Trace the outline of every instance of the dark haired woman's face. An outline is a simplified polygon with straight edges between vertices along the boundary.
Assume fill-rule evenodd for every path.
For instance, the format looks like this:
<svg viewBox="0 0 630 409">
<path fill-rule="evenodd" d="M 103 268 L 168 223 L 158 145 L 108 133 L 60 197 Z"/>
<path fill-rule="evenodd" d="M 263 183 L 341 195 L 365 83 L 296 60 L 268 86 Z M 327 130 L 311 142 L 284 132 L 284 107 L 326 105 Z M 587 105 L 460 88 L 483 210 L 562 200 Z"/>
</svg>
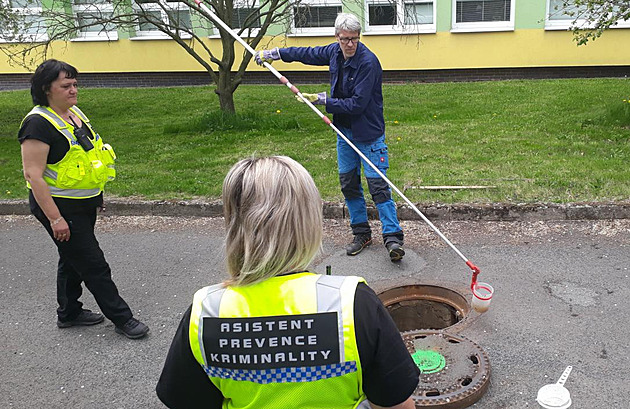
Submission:
<svg viewBox="0 0 630 409">
<path fill-rule="evenodd" d="M 67 109 L 77 104 L 78 84 L 76 79 L 66 78 L 66 72 L 61 71 L 58 78 L 51 83 L 50 88 L 46 93 L 49 105 L 62 108 Z"/>
</svg>

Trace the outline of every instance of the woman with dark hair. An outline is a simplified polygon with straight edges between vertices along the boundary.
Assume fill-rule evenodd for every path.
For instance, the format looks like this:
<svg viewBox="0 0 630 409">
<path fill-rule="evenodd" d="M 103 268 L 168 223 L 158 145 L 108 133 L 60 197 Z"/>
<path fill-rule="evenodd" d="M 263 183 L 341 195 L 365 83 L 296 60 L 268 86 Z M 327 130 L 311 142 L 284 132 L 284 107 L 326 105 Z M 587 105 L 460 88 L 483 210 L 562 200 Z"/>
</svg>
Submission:
<svg viewBox="0 0 630 409">
<path fill-rule="evenodd" d="M 64 328 L 79 325 L 93 325 L 103 322 L 104 316 L 83 308 L 79 299 L 82 293 L 82 282 L 93 295 L 104 315 L 114 323 L 116 332 L 133 339 L 145 336 L 149 330 L 146 325 L 134 318 L 130 308 L 120 295 L 111 277 L 111 271 L 94 233 L 97 209 L 103 207 L 103 186 L 115 177 L 114 161 L 115 155 L 110 145 L 105 144 L 88 119 L 77 106 L 77 69 L 64 62 L 52 59 L 44 62 L 37 68 L 31 79 L 31 95 L 35 106 L 22 121 L 18 136 L 21 147 L 24 174 L 29 190 L 29 202 L 32 213 L 42 224 L 57 246 L 59 257 L 57 273 L 57 327 Z"/>
<path fill-rule="evenodd" d="M 411 396 L 419 382 L 419 373 L 392 319 L 378 298 L 361 277 L 319 275 L 308 271 L 308 266 L 321 248 L 323 234 L 321 197 L 310 174 L 296 161 L 287 156 L 244 159 L 233 166 L 223 182 L 223 199 L 226 233 L 226 265 L 229 278 L 223 283 L 202 288 L 196 293 L 177 330 L 156 389 L 159 398 L 170 408 L 204 408 L 208 409 L 255 408 L 292 409 L 296 408 L 359 409 L 382 408 L 413 409 L 415 405 Z"/>
</svg>

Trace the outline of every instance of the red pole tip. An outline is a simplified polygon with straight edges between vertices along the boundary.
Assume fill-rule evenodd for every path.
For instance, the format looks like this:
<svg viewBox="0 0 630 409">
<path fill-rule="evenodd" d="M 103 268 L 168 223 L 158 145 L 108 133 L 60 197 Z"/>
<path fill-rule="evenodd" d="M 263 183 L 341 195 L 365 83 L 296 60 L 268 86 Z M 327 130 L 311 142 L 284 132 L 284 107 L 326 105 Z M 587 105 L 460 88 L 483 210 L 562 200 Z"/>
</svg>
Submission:
<svg viewBox="0 0 630 409">
<path fill-rule="evenodd" d="M 474 290 L 474 288 L 477 282 L 477 277 L 480 273 L 480 269 L 470 261 L 465 262 L 473 272 L 471 282 L 471 290 Z"/>
<path fill-rule="evenodd" d="M 475 274 L 479 274 L 480 273 L 480 269 L 470 261 L 467 261 L 466 264 L 470 268 L 472 269 Z"/>
</svg>

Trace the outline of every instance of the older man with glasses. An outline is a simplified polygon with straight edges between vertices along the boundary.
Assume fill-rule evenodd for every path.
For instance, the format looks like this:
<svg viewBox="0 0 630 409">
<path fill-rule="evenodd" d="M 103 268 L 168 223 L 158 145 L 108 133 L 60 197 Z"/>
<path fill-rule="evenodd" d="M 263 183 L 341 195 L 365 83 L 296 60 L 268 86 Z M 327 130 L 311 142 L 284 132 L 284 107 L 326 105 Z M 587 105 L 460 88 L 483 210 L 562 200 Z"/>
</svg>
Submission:
<svg viewBox="0 0 630 409">
<path fill-rule="evenodd" d="M 315 105 L 325 105 L 326 111 L 333 114 L 333 124 L 385 175 L 389 167 L 388 150 L 385 141 L 385 126 L 383 113 L 382 70 L 379 60 L 360 40 L 361 24 L 354 14 L 340 13 L 335 22 L 335 32 L 336 42 L 325 46 L 276 48 L 257 52 L 254 57 L 257 64 L 270 63 L 275 60 L 287 62 L 297 61 L 308 65 L 329 66 L 331 87 L 330 98 L 325 92 L 302 95 Z M 355 256 L 373 242 L 361 180 L 361 169 L 362 165 L 371 196 L 377 208 L 382 225 L 382 236 L 391 261 L 398 262 L 404 257 L 403 232 L 400 226 L 389 186 L 341 137 L 337 135 L 337 154 L 340 184 L 350 215 L 350 222 L 354 239 L 346 248 L 347 255 Z"/>
</svg>

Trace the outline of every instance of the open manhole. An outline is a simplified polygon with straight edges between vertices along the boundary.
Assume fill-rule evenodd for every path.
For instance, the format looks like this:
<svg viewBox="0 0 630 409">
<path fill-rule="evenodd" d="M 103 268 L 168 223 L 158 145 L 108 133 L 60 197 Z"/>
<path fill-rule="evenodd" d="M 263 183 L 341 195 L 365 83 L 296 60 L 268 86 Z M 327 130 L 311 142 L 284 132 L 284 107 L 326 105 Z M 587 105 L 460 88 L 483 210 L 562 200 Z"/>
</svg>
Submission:
<svg viewBox="0 0 630 409">
<path fill-rule="evenodd" d="M 404 332 L 421 329 L 430 329 L 437 330 L 449 328 L 450 332 L 456 332 L 456 324 L 461 324 L 471 311 L 470 305 L 465 297 L 458 292 L 441 286 L 416 284 L 396 287 L 383 291 L 378 295 L 396 324 L 400 332 Z"/>
<path fill-rule="evenodd" d="M 483 396 L 489 386 L 490 372 L 490 363 L 487 355 L 480 346 L 462 336 L 452 334 L 464 321 L 472 309 L 465 297 L 458 292 L 444 287 L 418 284 L 396 287 L 380 292 L 379 297 L 395 322 L 411 355 L 421 372 L 419 384 L 412 397 L 417 408 L 433 408 L 452 409 L 465 408 L 473 404 Z"/>
</svg>

